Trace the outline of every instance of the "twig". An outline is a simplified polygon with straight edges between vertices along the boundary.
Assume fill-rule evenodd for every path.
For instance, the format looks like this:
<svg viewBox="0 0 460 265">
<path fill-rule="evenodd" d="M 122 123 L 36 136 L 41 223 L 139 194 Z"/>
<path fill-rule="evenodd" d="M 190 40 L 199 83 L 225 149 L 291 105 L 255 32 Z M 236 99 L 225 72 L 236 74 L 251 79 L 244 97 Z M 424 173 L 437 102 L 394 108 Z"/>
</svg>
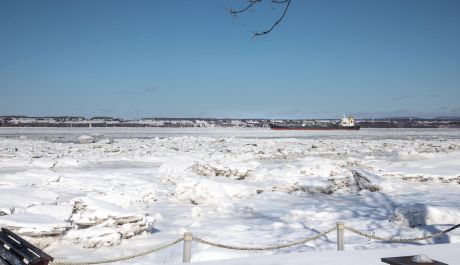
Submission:
<svg viewBox="0 0 460 265">
<path fill-rule="evenodd" d="M 239 10 L 229 9 L 224 7 L 230 14 L 235 15 L 239 13 L 242 13 L 246 11 L 256 4 L 262 2 L 262 0 L 250 0 L 248 5 L 244 8 Z"/>
<path fill-rule="evenodd" d="M 287 3 L 284 10 L 282 14 L 274 24 L 267 30 L 260 32 L 256 32 L 255 31 L 254 36 L 258 37 L 257 36 L 265 35 L 269 33 L 282 21 L 286 14 L 288 10 L 292 0 L 286 0 L 284 1 L 280 1 L 280 3 L 286 2 Z M 272 2 L 275 1 L 277 0 L 272 0 Z"/>
</svg>

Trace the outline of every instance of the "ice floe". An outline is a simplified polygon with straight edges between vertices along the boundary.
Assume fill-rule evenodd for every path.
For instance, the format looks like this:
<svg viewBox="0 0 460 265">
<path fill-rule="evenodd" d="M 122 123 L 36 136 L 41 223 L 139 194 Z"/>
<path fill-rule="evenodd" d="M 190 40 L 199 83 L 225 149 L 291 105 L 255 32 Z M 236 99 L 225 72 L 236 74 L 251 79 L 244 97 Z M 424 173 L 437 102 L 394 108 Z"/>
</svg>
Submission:
<svg viewBox="0 0 460 265">
<path fill-rule="evenodd" d="M 348 225 L 384 236 L 410 236 L 439 231 L 460 221 L 460 132 L 455 130 L 364 130 L 356 132 L 275 132 L 263 129 L 247 130 L 152 130 L 117 128 L 48 130 L 35 128 L 29 131 L 5 129 L 5 137 L 0 137 L 0 225 L 10 228 L 57 255 L 63 254 L 83 257 L 89 253 L 100 258 L 115 249 L 130 253 L 140 246 L 149 246 L 182 236 L 186 231 L 221 242 L 261 245 L 292 240 L 330 228 L 338 221 L 344 221 Z M 230 253 L 196 244 L 193 250 L 195 259 L 202 260 L 250 255 L 246 253 Z M 322 238 L 296 248 L 276 251 L 280 253 L 335 249 L 334 239 Z M 384 243 L 374 242 L 352 235 L 347 235 L 347 249 L 381 248 Z M 172 248 L 148 257 L 153 263 L 180 262 L 180 250 Z M 460 232 L 454 231 L 446 237 L 421 243 L 446 242 L 460 242 Z"/>
</svg>

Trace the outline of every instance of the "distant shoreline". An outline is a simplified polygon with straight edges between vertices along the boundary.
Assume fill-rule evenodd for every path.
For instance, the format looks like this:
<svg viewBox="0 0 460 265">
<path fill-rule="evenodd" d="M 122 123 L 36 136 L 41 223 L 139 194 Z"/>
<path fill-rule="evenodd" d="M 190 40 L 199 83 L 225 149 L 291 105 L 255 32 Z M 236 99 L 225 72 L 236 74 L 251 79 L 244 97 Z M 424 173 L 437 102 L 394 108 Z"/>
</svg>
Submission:
<svg viewBox="0 0 460 265">
<path fill-rule="evenodd" d="M 90 118 L 66 116 L 54 117 L 38 117 L 16 116 L 0 116 L 0 127 L 45 127 L 68 128 L 108 127 L 139 128 L 145 127 L 154 128 L 269 128 L 269 124 L 274 123 L 282 125 L 287 123 L 292 124 L 303 124 L 307 119 L 239 119 L 217 118 L 147 118 L 130 120 L 108 117 L 96 117 Z M 430 119 L 414 118 L 405 118 L 360 119 L 356 119 L 357 124 L 364 128 L 460 128 L 460 118 L 454 117 L 446 117 Z M 314 121 L 325 123 L 335 123 L 339 121 L 338 119 L 314 119 Z"/>
<path fill-rule="evenodd" d="M 181 129 L 179 128 L 187 129 L 200 128 L 205 129 L 220 128 L 218 129 L 233 128 L 260 129 L 264 128 L 271 129 L 267 126 L 156 126 L 139 124 L 125 125 L 114 125 L 110 124 L 106 125 L 97 124 L 93 124 L 90 126 L 87 124 L 47 124 L 39 123 L 37 124 L 29 124 L 7 125 L 0 125 L 0 128 L 65 128 L 69 129 L 73 128 L 77 129 L 92 128 L 146 128 Z M 402 124 L 380 123 L 375 123 L 371 124 L 367 123 L 359 123 L 361 128 L 374 129 L 443 129 L 460 129 L 460 123 L 444 124 L 431 124 L 427 125 L 419 124 Z"/>
</svg>

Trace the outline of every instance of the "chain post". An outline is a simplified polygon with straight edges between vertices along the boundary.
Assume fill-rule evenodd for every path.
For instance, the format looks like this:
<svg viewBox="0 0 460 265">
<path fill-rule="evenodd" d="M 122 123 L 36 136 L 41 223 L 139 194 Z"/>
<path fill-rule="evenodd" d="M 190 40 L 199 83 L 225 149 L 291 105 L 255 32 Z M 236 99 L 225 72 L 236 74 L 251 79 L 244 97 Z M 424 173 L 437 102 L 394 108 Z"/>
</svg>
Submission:
<svg viewBox="0 0 460 265">
<path fill-rule="evenodd" d="M 185 232 L 183 236 L 184 243 L 183 252 L 183 263 L 190 263 L 191 257 L 191 249 L 193 236 L 192 233 L 188 232 Z"/>
<path fill-rule="evenodd" d="M 344 249 L 344 232 L 345 226 L 344 222 L 338 222 L 336 223 L 337 229 L 337 251 L 343 251 Z"/>
</svg>

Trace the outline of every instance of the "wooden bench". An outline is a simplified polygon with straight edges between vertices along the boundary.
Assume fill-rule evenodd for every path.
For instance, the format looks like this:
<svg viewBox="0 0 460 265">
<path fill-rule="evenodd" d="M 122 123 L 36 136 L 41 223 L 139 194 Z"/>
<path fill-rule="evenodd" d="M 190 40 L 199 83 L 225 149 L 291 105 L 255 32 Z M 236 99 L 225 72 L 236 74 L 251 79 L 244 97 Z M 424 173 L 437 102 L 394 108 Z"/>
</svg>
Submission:
<svg viewBox="0 0 460 265">
<path fill-rule="evenodd" d="M 53 258 L 19 236 L 7 229 L 3 227 L 0 232 L 0 265 L 48 265 L 49 262 L 54 260 Z"/>
<path fill-rule="evenodd" d="M 403 256 L 399 257 L 395 257 L 381 258 L 381 261 L 387 263 L 391 265 L 449 265 L 445 263 L 444 263 L 434 260 L 430 263 L 417 263 L 412 260 L 413 257 L 416 257 L 414 256 Z"/>
</svg>

